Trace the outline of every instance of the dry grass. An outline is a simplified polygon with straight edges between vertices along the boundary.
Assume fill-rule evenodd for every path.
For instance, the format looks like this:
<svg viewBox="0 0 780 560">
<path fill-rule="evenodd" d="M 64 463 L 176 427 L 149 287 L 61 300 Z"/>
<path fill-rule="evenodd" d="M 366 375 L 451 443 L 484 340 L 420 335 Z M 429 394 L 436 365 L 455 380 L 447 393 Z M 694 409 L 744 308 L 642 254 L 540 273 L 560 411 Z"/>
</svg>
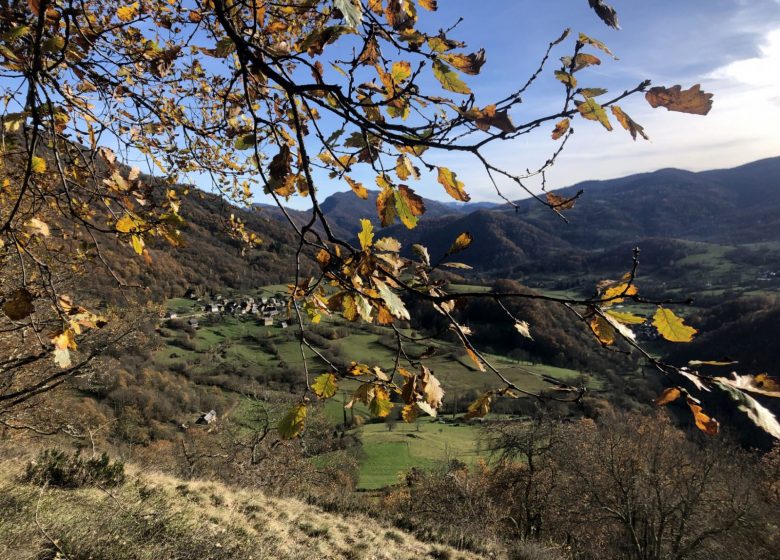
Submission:
<svg viewBox="0 0 780 560">
<path fill-rule="evenodd" d="M 258 492 L 236 490 L 217 483 L 202 481 L 184 481 L 160 474 L 135 472 L 130 466 L 128 480 L 123 486 L 110 490 L 87 488 L 72 490 L 45 489 L 19 483 L 23 462 L 4 460 L 0 468 L 0 559 L 138 560 L 317 559 L 408 559 L 431 558 L 471 559 L 477 557 L 444 546 L 425 543 L 404 532 L 359 515 L 341 516 L 321 511 L 315 507 L 293 499 L 270 497 Z"/>
</svg>

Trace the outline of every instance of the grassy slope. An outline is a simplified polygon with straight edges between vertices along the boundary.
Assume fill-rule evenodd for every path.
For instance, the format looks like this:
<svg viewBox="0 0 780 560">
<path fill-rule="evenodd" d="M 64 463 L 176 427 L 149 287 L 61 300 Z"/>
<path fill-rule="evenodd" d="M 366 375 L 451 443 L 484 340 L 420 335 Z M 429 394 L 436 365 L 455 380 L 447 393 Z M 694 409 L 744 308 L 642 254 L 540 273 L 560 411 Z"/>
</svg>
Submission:
<svg viewBox="0 0 780 560">
<path fill-rule="evenodd" d="M 0 558 L 50 558 L 132 560 L 156 560 L 166 558 L 185 560 L 272 559 L 276 560 L 313 559 L 409 559 L 441 557 L 466 560 L 477 557 L 442 546 L 425 543 L 404 532 L 352 513 L 348 518 L 324 512 L 315 507 L 293 499 L 270 497 L 256 491 L 236 490 L 211 482 L 181 480 L 153 473 L 133 474 L 124 485 L 109 492 L 94 488 L 72 490 L 42 489 L 18 483 L 19 465 L 6 462 L 0 467 Z M 57 546 L 64 554 L 57 557 Z"/>
</svg>

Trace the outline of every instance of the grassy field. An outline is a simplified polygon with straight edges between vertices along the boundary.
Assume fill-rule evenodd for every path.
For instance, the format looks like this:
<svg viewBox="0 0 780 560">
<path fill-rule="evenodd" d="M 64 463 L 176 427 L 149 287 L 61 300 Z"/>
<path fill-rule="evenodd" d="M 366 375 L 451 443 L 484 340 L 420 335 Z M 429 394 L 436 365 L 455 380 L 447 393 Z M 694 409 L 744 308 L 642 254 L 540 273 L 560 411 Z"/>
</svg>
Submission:
<svg viewBox="0 0 780 560">
<path fill-rule="evenodd" d="M 165 344 L 157 350 L 154 358 L 158 366 L 191 372 L 203 384 L 213 379 L 221 381 L 234 374 L 261 387 L 286 368 L 302 368 L 301 349 L 293 329 L 283 329 L 278 326 L 265 327 L 250 317 L 199 315 L 200 327 L 194 330 L 176 329 L 167 321 L 159 328 Z M 399 421 L 391 432 L 385 423 L 366 423 L 371 416 L 364 405 L 356 404 L 354 409 L 345 411 L 344 407 L 359 384 L 356 380 L 344 379 L 339 382 L 339 394 L 321 404 L 323 413 L 335 425 L 354 422 L 359 426 L 353 429 L 363 443 L 363 454 L 360 460 L 360 487 L 370 489 L 392 484 L 411 467 L 430 468 L 455 458 L 471 465 L 480 455 L 477 426 L 444 424 L 425 416 L 410 426 Z M 493 374 L 480 372 L 459 346 L 441 340 L 429 340 L 424 345 L 410 344 L 408 350 L 412 356 L 418 355 L 429 345 L 435 348 L 435 354 L 426 360 L 426 364 L 440 380 L 445 390 L 445 399 L 455 399 L 467 392 L 494 389 L 500 384 Z M 396 351 L 386 335 L 372 327 L 351 323 L 349 336 L 328 341 L 329 350 L 346 359 L 381 367 L 388 372 L 393 370 Z M 583 372 L 540 364 L 514 361 L 503 356 L 489 355 L 488 359 L 512 382 L 531 392 L 550 387 L 539 376 L 543 375 L 566 381 L 579 377 Z M 227 414 L 239 424 L 252 425 L 258 410 L 250 399 L 241 398 Z M 181 298 L 168 301 L 168 309 L 180 314 L 199 313 L 196 302 Z M 306 357 L 313 375 L 327 371 L 325 365 L 307 348 Z M 279 405 L 265 406 L 271 415 L 279 415 L 286 405 L 286 394 L 279 393 Z M 591 381 L 591 388 L 600 388 L 599 382 Z M 274 391 L 286 390 L 277 383 Z M 269 287 L 272 294 L 280 287 Z"/>
<path fill-rule="evenodd" d="M 384 423 L 368 424 L 356 429 L 362 441 L 364 455 L 360 463 L 360 474 L 358 487 L 364 489 L 374 489 L 398 482 L 400 476 L 413 467 L 428 468 L 446 464 L 450 460 L 456 459 L 471 466 L 479 457 L 488 457 L 480 448 L 479 428 L 471 425 L 463 424 L 443 424 L 430 418 L 421 418 L 418 422 L 411 424 L 397 423 L 390 432 Z"/>
</svg>

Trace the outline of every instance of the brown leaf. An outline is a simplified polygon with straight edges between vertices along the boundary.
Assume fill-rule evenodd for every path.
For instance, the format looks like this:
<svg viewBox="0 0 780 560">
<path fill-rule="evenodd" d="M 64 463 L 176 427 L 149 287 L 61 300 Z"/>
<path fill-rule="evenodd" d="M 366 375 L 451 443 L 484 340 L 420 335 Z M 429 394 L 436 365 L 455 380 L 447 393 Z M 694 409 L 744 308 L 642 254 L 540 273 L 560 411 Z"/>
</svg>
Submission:
<svg viewBox="0 0 780 560">
<path fill-rule="evenodd" d="M 633 121 L 626 113 L 625 114 L 619 106 L 614 105 L 610 108 L 613 114 L 625 130 L 629 131 L 634 141 L 636 140 L 638 134 L 648 141 L 649 139 L 642 126 Z"/>
<path fill-rule="evenodd" d="M 557 210 L 567 210 L 573 208 L 576 201 L 576 197 L 568 198 L 568 199 L 560 196 L 553 193 L 547 193 L 546 196 L 548 204 L 552 207 Z"/>
<path fill-rule="evenodd" d="M 613 326 L 605 319 L 599 315 L 595 315 L 591 320 L 589 324 L 592 331 L 604 346 L 609 346 L 614 344 L 616 339 L 616 332 Z"/>
<path fill-rule="evenodd" d="M 453 198 L 463 202 L 467 202 L 470 200 L 470 196 L 465 192 L 463 183 L 457 179 L 457 175 L 446 167 L 437 167 L 438 173 L 438 182 L 443 185 L 447 193 Z"/>
<path fill-rule="evenodd" d="M 485 132 L 492 126 L 497 128 L 503 132 L 508 133 L 516 131 L 516 128 L 512 122 L 506 110 L 496 111 L 496 105 L 488 105 L 480 111 L 477 111 L 477 115 L 475 119 L 476 126 Z"/>
<path fill-rule="evenodd" d="M 680 85 L 676 85 L 670 88 L 662 87 L 653 87 L 646 94 L 646 98 L 648 102 L 653 108 L 664 107 L 671 111 L 681 112 L 702 115 L 708 114 L 712 106 L 712 94 L 701 91 L 699 83 L 686 90 L 682 90 Z"/>
<path fill-rule="evenodd" d="M 494 392 L 492 391 L 487 391 L 481 395 L 473 402 L 468 407 L 467 412 L 464 416 L 464 419 L 483 418 L 490 412 L 490 407 Z"/>
<path fill-rule="evenodd" d="M 389 188 L 384 188 L 379 194 L 376 201 L 378 213 L 382 227 L 386 227 L 392 225 L 395 221 L 396 215 L 396 211 L 394 202 L 395 198 L 393 189 Z"/>
<path fill-rule="evenodd" d="M 604 3 L 603 0 L 589 0 L 589 5 L 596 13 L 599 18 L 607 25 L 615 29 L 620 29 L 617 14 L 615 9 L 609 5 Z"/>
<path fill-rule="evenodd" d="M 568 118 L 564 118 L 556 124 L 555 128 L 552 132 L 552 140 L 558 140 L 568 131 L 570 126 L 570 122 Z"/>
<path fill-rule="evenodd" d="M 479 74 L 481 68 L 486 61 L 484 48 L 478 51 L 470 54 L 455 53 L 442 55 L 441 58 L 465 74 L 474 75 Z"/>
<path fill-rule="evenodd" d="M 717 435 L 719 429 L 719 425 L 718 421 L 704 413 L 703 409 L 697 401 L 691 397 L 687 397 L 687 403 L 694 416 L 695 423 L 698 429 L 710 435 Z"/>
<path fill-rule="evenodd" d="M 678 399 L 682 394 L 681 390 L 677 387 L 671 387 L 666 389 L 653 401 L 656 406 L 663 406 L 668 404 Z"/>
</svg>

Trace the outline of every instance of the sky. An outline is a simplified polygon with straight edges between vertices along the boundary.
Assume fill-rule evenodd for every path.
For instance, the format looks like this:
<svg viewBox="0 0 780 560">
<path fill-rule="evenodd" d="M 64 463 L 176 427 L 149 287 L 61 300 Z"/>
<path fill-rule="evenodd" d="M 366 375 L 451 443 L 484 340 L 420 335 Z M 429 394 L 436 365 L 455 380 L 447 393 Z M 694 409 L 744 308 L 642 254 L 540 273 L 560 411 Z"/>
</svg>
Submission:
<svg viewBox="0 0 780 560">
<path fill-rule="evenodd" d="M 451 36 L 467 41 L 469 51 L 484 47 L 487 53 L 487 63 L 478 77 L 466 77 L 480 107 L 486 105 L 519 87 L 535 69 L 548 43 L 569 26 L 573 33 L 568 42 L 556 48 L 551 62 L 533 89 L 511 115 L 516 124 L 559 109 L 562 86 L 552 77 L 558 58 L 572 50 L 573 39 L 580 31 L 605 42 L 620 60 L 598 54 L 603 64 L 579 74 L 581 87 L 607 87 L 612 94 L 631 88 L 648 78 L 656 85 L 689 87 L 699 82 L 704 90 L 714 94 L 714 107 L 705 117 L 650 108 L 640 93 L 620 105 L 636 121 L 644 126 L 651 141 L 633 139 L 614 121 L 615 130 L 608 132 L 597 123 L 575 119 L 575 133 L 565 151 L 547 175 L 547 189 L 568 186 L 584 180 L 613 178 L 672 166 L 693 171 L 729 167 L 780 154 L 780 0 L 609 0 L 619 13 L 621 31 L 608 28 L 594 14 L 585 0 L 439 0 L 439 11 L 420 20 L 428 32 L 454 24 L 461 15 L 463 19 Z M 510 142 L 500 142 L 485 153 L 492 161 L 514 172 L 540 166 L 556 147 L 550 138 L 550 126 Z M 480 164 L 459 154 L 440 154 L 435 161 L 456 171 L 474 201 L 499 201 Z M 413 187 L 426 198 L 449 200 L 433 176 L 426 176 Z M 499 185 L 509 199 L 523 198 L 522 190 L 506 182 Z M 325 195 L 344 187 L 329 184 L 323 188 Z M 372 178 L 365 176 L 366 184 L 373 186 Z"/>
<path fill-rule="evenodd" d="M 704 90 L 714 94 L 714 106 L 708 116 L 689 115 L 650 108 L 641 94 L 621 104 L 624 110 L 646 129 L 651 141 L 634 140 L 618 126 L 610 133 L 594 122 L 574 121 L 575 133 L 564 153 L 547 176 L 548 188 L 565 187 L 587 179 L 606 179 L 673 166 L 694 171 L 735 166 L 758 159 L 780 155 L 780 0 L 655 0 L 651 2 L 609 0 L 619 14 L 621 30 L 611 30 L 595 17 L 585 0 L 524 1 L 483 0 L 479 3 L 463 0 L 441 0 L 438 16 L 444 20 L 465 16 L 458 35 L 468 40 L 470 48 L 485 47 L 488 62 L 473 85 L 479 103 L 510 89 L 523 80 L 538 59 L 540 50 L 566 26 L 603 40 L 619 58 L 617 62 L 601 55 L 602 66 L 582 73 L 581 85 L 607 87 L 613 94 L 649 78 L 656 85 L 688 87 L 699 82 Z M 534 168 L 547 159 L 551 146 L 547 128 L 522 140 L 497 147 L 488 154 L 496 161 L 515 169 Z M 513 118 L 522 123 L 525 110 L 531 115 L 544 110 L 560 91 L 550 69 Z M 453 160 L 453 165 L 468 186 L 473 200 L 496 200 L 495 193 L 477 164 Z M 443 198 L 433 190 L 425 196 Z M 566 54 L 565 48 L 556 51 L 557 57 Z"/>
</svg>

